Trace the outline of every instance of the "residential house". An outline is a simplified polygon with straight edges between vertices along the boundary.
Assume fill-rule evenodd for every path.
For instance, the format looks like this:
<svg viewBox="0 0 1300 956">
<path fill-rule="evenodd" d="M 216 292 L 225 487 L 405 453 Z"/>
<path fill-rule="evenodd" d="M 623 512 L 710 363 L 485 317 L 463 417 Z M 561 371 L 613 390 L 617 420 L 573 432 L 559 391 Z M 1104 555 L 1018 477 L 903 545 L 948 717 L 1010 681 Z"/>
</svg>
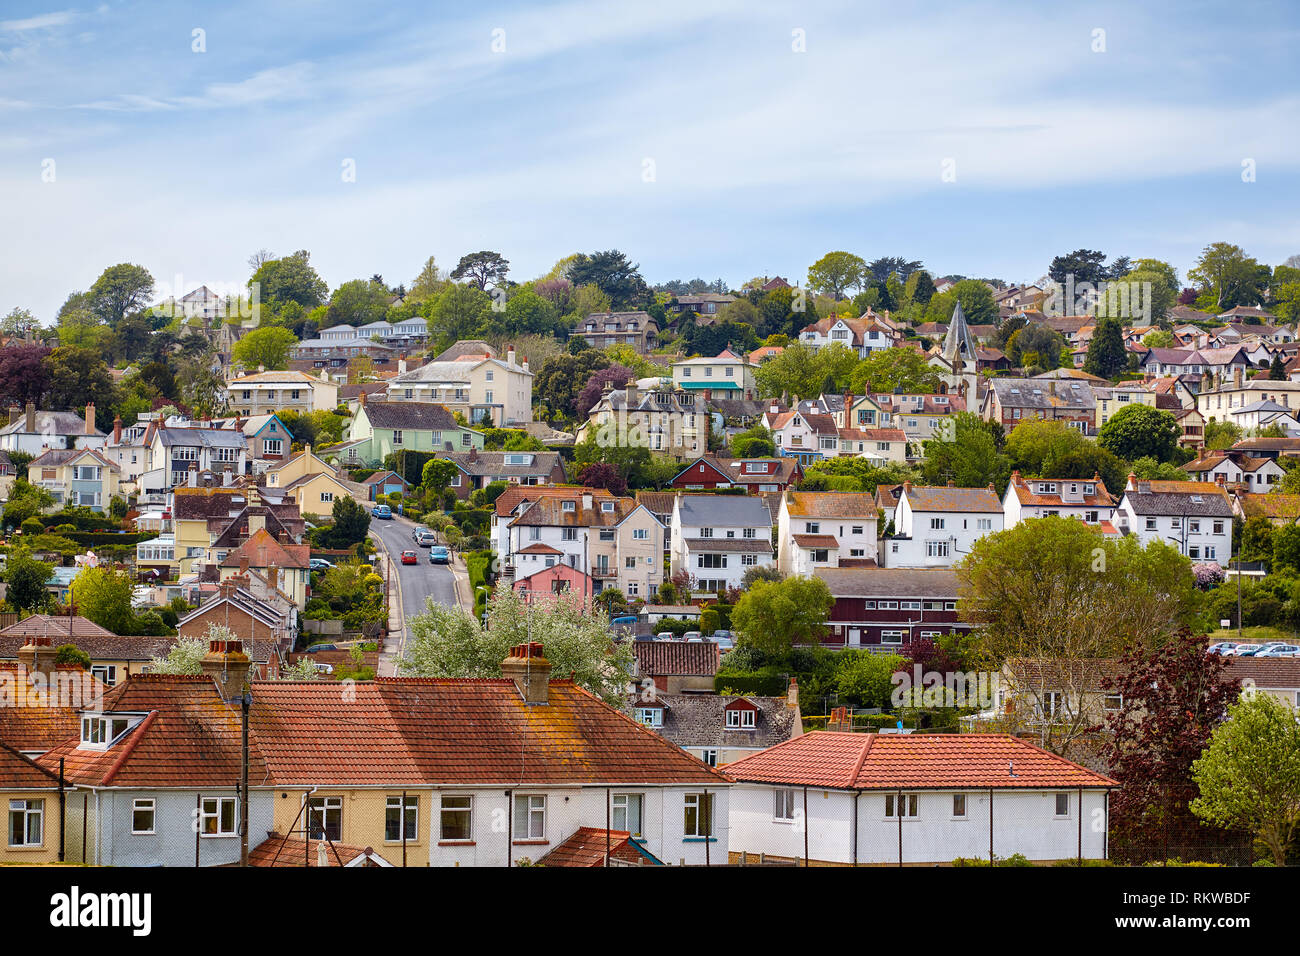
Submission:
<svg viewBox="0 0 1300 956">
<path fill-rule="evenodd" d="M 902 568 L 951 567 L 972 551 L 975 542 L 983 536 L 1003 530 L 1004 519 L 1003 506 L 991 483 L 987 488 L 960 488 L 953 486 L 916 486 L 908 481 L 903 483 L 895 507 L 886 515 L 893 527 L 892 533 L 885 535 L 880 544 L 882 566 Z"/>
<path fill-rule="evenodd" d="M 1244 350 L 1238 346 L 1193 350 L 1162 348 L 1150 348 L 1141 360 L 1139 368 L 1145 373 L 1156 376 L 1182 375 L 1190 383 L 1203 382 L 1207 376 L 1213 376 L 1214 382 L 1221 382 L 1247 369 L 1251 364 Z"/>
<path fill-rule="evenodd" d="M 1230 449 L 1225 451 L 1209 452 L 1196 460 L 1180 466 L 1193 481 L 1203 483 L 1235 485 L 1246 485 L 1249 490 L 1257 489 L 1261 492 L 1267 492 L 1286 475 L 1276 460 L 1263 457 L 1256 458 Z"/>
<path fill-rule="evenodd" d="M 169 490 L 194 481 L 194 474 L 198 472 L 228 473 L 227 484 L 235 477 L 244 475 L 247 467 L 247 442 L 242 432 L 208 427 L 163 427 L 151 428 L 146 436 L 149 443 L 149 467 L 141 476 L 139 483 L 140 494 L 148 501 L 162 501 Z"/>
<path fill-rule="evenodd" d="M 1077 518 L 1088 524 L 1101 526 L 1104 531 L 1111 525 L 1115 509 L 1115 499 L 1107 490 L 1099 475 L 1095 474 L 1092 479 L 1055 479 L 1023 478 L 1018 470 L 1013 470 L 1003 500 L 1004 526 L 1009 529 L 1026 519 L 1050 516 L 1061 516 Z"/>
<path fill-rule="evenodd" d="M 697 593 L 716 592 L 740 587 L 744 573 L 751 567 L 769 567 L 775 564 L 771 540 L 772 516 L 767 504 L 755 497 L 727 495 L 679 495 L 675 501 L 671 527 L 671 554 L 670 573 L 674 576 L 683 570 L 694 578 L 694 589 Z"/>
<path fill-rule="evenodd" d="M 638 354 L 647 355 L 652 351 L 657 339 L 658 325 L 655 319 L 644 311 L 614 312 L 591 313 L 574 325 L 571 335 L 581 337 L 593 348 L 606 348 L 618 345 L 630 345 Z"/>
<path fill-rule="evenodd" d="M 840 441 L 839 428 L 831 414 L 796 410 L 783 411 L 775 403 L 763 417 L 763 425 L 772 433 L 779 456 L 795 458 L 802 467 L 822 458 L 838 457 L 840 452 Z"/>
<path fill-rule="evenodd" d="M 100 453 L 119 469 L 119 487 L 124 495 L 138 494 L 140 478 L 149 470 L 151 457 L 152 431 L 158 427 L 157 413 L 143 413 L 131 427 L 124 426 L 120 416 L 115 417 L 110 439 L 99 449 Z"/>
<path fill-rule="evenodd" d="M 406 496 L 410 490 L 410 485 L 401 475 L 394 471 L 381 468 L 361 483 L 367 490 L 367 499 L 373 503 L 381 495 L 391 495 L 396 494 Z"/>
<path fill-rule="evenodd" d="M 1115 513 L 1115 522 L 1122 533 L 1136 535 L 1143 544 L 1158 540 L 1175 548 L 1194 562 L 1227 562 L 1232 553 L 1233 511 L 1231 500 L 1223 487 L 1216 483 L 1185 481 L 1140 481 L 1130 473 L 1124 494 Z"/>
<path fill-rule="evenodd" d="M 908 440 L 906 433 L 900 428 L 863 428 L 845 427 L 837 429 L 838 446 L 835 455 L 828 455 L 824 457 L 858 457 L 871 459 L 877 463 L 892 462 L 901 464 L 907 462 Z"/>
<path fill-rule="evenodd" d="M 957 611 L 958 582 L 955 572 L 944 568 L 918 569 L 884 568 L 869 569 L 825 568 L 815 572 L 827 585 L 835 602 L 828 621 L 828 632 L 822 643 L 830 647 L 894 651 L 913 640 L 926 639 L 934 640 L 951 633 L 967 633 L 972 627 L 959 619 Z"/>
<path fill-rule="evenodd" d="M 351 701 L 340 705 L 337 687 L 327 682 L 257 682 L 253 685 L 252 734 L 276 793 L 274 833 L 379 849 L 387 859 L 429 866 L 506 866 L 538 861 L 586 828 L 607 828 L 635 839 L 640 850 L 665 863 L 698 865 L 726 860 L 727 777 L 647 730 L 568 679 L 550 680 L 551 666 L 538 643 L 516 646 L 502 664 L 502 679 L 382 679 L 354 684 Z"/>
<path fill-rule="evenodd" d="M 549 604 L 558 600 L 560 595 L 567 595 L 586 604 L 597 591 L 596 580 L 587 572 L 567 563 L 561 550 L 537 541 L 514 553 L 514 578 L 511 586 L 526 604 Z"/>
<path fill-rule="evenodd" d="M 1241 490 L 1233 494 L 1233 508 L 1235 516 L 1243 522 L 1256 517 L 1264 517 L 1271 524 L 1278 527 L 1300 523 L 1300 495 L 1274 493 L 1251 493 Z"/>
<path fill-rule="evenodd" d="M 744 353 L 739 353 L 727 348 L 713 358 L 702 357 L 679 360 L 672 365 L 673 388 L 680 390 L 702 391 L 705 399 L 720 398 L 737 398 L 752 400 L 756 399 L 757 389 L 754 374 L 756 368 Z"/>
<path fill-rule="evenodd" d="M 902 335 L 890 324 L 886 324 L 873 312 L 869 310 L 860 318 L 856 319 L 840 316 L 824 318 L 803 328 L 799 334 L 799 341 L 814 352 L 827 345 L 837 343 L 855 352 L 860 359 L 864 359 L 874 352 L 890 349 L 902 341 Z"/>
<path fill-rule="evenodd" d="M 1211 421 L 1231 421 L 1232 411 L 1256 404 L 1261 401 L 1268 401 L 1280 406 L 1293 413 L 1300 412 L 1300 381 L 1280 381 L 1263 378 L 1245 380 L 1238 374 L 1230 379 L 1220 380 L 1214 389 L 1201 391 L 1196 397 L 1196 407 L 1201 414 Z"/>
<path fill-rule="evenodd" d="M 1300 421 L 1297 421 L 1296 414 L 1273 400 L 1261 400 L 1228 412 L 1228 420 L 1239 427 L 1244 433 L 1257 433 L 1265 429 L 1282 428 L 1288 437 L 1300 437 Z"/>
<path fill-rule="evenodd" d="M 460 500 L 468 499 L 473 490 L 484 488 L 496 481 L 514 485 L 562 484 L 568 480 L 561 453 L 552 451 L 486 452 L 472 448 L 466 452 L 447 452 L 439 456 L 457 465 L 458 473 L 453 477 L 451 486 Z"/>
<path fill-rule="evenodd" d="M 290 348 L 289 369 L 320 377 L 322 373 L 338 384 L 345 384 L 359 368 L 373 375 L 398 373 L 399 350 L 385 342 L 376 340 L 360 329 L 352 338 L 327 337 L 327 333 L 333 332 L 338 326 L 326 330 L 317 338 L 303 340 Z"/>
<path fill-rule="evenodd" d="M 999 422 L 1007 432 L 1024 420 L 1059 420 L 1086 435 L 1094 434 L 1096 418 L 1096 399 L 1091 385 L 1087 382 L 1050 379 L 996 378 L 991 380 L 983 401 L 981 415 L 985 420 Z"/>
<path fill-rule="evenodd" d="M 1300 457 L 1300 437 L 1294 438 L 1268 438 L 1257 437 L 1243 439 L 1235 443 L 1230 450 L 1255 457 L 1261 457 L 1273 459 Z"/>
<path fill-rule="evenodd" d="M 66 788 L 56 772 L 42 767 L 29 757 L 0 740 L 0 801 L 7 809 L 7 840 L 0 847 L 0 864 L 34 865 L 58 862 L 65 849 L 60 832 L 60 807 L 67 798 Z"/>
<path fill-rule="evenodd" d="M 243 418 L 271 414 L 286 410 L 302 414 L 332 410 L 338 406 L 338 384 L 332 380 L 323 368 L 321 374 L 316 376 L 293 370 L 256 372 L 231 379 L 226 384 L 226 403 Z"/>
<path fill-rule="evenodd" d="M 526 357 L 517 365 L 514 347 L 509 347 L 505 361 L 485 355 L 465 355 L 453 361 L 434 361 L 396 376 L 388 381 L 388 403 L 433 403 L 445 406 L 452 412 L 459 412 L 472 424 L 482 423 L 500 427 L 532 421 L 533 376 Z"/>
<path fill-rule="evenodd" d="M 55 509 L 67 506 L 87 507 L 98 512 L 106 512 L 112 498 L 118 494 L 120 473 L 119 468 L 97 450 L 90 448 L 51 449 L 44 452 L 30 462 L 27 469 L 29 482 L 47 491 L 53 496 Z"/>
<path fill-rule="evenodd" d="M 954 416 L 967 410 L 966 398 L 959 394 L 902 393 L 896 392 L 865 395 L 853 401 L 843 416 L 842 426 L 862 428 L 880 427 L 901 429 L 912 446 L 919 449 L 924 441 L 949 436 L 953 433 Z"/>
<path fill-rule="evenodd" d="M 292 598 L 294 606 L 305 608 L 309 581 L 309 546 L 292 543 L 289 539 L 279 541 L 264 527 L 251 527 L 257 519 L 251 518 L 248 539 L 231 551 L 219 563 L 221 580 L 225 581 L 237 575 L 245 575 L 251 570 L 257 571 Z"/>
<path fill-rule="evenodd" d="M 633 642 L 634 664 L 633 676 L 639 685 L 638 698 L 647 697 L 652 686 L 656 694 L 678 695 L 689 694 L 713 694 L 720 656 L 719 645 L 711 641 L 641 640 Z M 688 605 L 693 609 L 698 613 L 698 607 Z"/>
<path fill-rule="evenodd" d="M 512 485 L 499 495 L 494 503 L 494 509 L 490 521 L 490 533 L 491 547 L 504 567 L 507 555 L 512 552 L 510 524 L 535 502 L 546 497 L 555 497 L 574 502 L 574 508 L 581 504 L 584 494 L 590 494 L 594 501 L 614 500 L 614 496 L 607 490 L 594 488 Z"/>
<path fill-rule="evenodd" d="M 154 657 L 166 657 L 178 639 L 171 637 L 118 636 L 77 615 L 73 619 L 72 635 L 68 633 L 67 618 L 50 618 L 44 615 L 34 615 L 41 623 L 30 625 L 31 617 L 0 632 L 0 661 L 24 661 L 23 648 L 29 648 L 26 663 L 34 672 L 36 654 L 52 654 L 65 644 L 72 644 L 91 657 L 90 675 L 106 689 L 125 679 L 128 674 L 141 673 Z"/>
<path fill-rule="evenodd" d="M 237 417 L 213 421 L 214 428 L 229 429 L 243 435 L 247 443 L 246 460 L 252 464 L 252 472 L 259 473 L 285 458 L 291 451 L 293 436 L 278 415 L 272 413 L 246 418 Z"/>
<path fill-rule="evenodd" d="M 732 862 L 765 860 L 829 866 L 942 865 L 959 858 L 1005 858 L 1018 855 L 1037 863 L 1106 858 L 1108 793 L 1117 782 L 1008 734 L 893 735 L 827 731 L 805 734 L 727 766 L 727 774 L 738 782 L 731 795 L 730 834 Z"/>
<path fill-rule="evenodd" d="M 266 471 L 266 489 L 281 491 L 287 499 L 296 503 L 300 513 L 323 515 L 332 512 L 334 502 L 345 497 L 361 500 L 365 494 L 339 470 L 313 453 L 311 444 L 306 444 L 302 451 L 294 454 Z"/>
<path fill-rule="evenodd" d="M 472 449 L 482 449 L 484 441 L 483 433 L 457 424 L 451 411 L 442 404 L 408 401 L 363 402 L 348 426 L 344 442 L 330 449 L 329 455 L 357 465 L 378 465 L 390 454 L 401 450 L 424 451 L 468 451 Z"/>
<path fill-rule="evenodd" d="M 95 410 L 93 402 L 86 407 L 84 417 L 71 412 L 38 411 L 30 401 L 23 411 L 15 403 L 9 406 L 7 424 L 0 428 L 0 452 L 21 452 L 35 456 L 47 449 L 101 448 L 109 437 L 95 427 Z"/>
<path fill-rule="evenodd" d="M 279 676 L 282 659 L 293 647 L 298 631 L 298 610 L 291 595 L 279 589 L 280 568 L 272 568 L 264 575 L 250 569 L 246 576 L 235 575 L 220 584 L 217 591 L 177 622 L 178 637 L 207 639 L 210 626 L 216 625 L 227 629 L 241 641 L 250 659 L 250 675 L 255 678 L 272 679 Z"/>
<path fill-rule="evenodd" d="M 783 493 L 802 480 L 803 471 L 797 458 L 775 458 L 729 459 L 706 455 L 692 461 L 668 484 L 672 488 L 687 490 L 710 490 L 743 486 L 750 494 Z"/>
<path fill-rule="evenodd" d="M 778 515 L 778 568 L 783 575 L 810 576 L 817 568 L 874 567 L 877 560 L 877 533 L 878 513 L 873 495 L 865 493 L 805 492 L 788 491 L 781 496 Z"/>
<path fill-rule="evenodd" d="M 1134 382 L 1127 382 L 1112 386 L 1092 386 L 1096 407 L 1096 415 L 1093 427 L 1095 433 L 1116 413 L 1129 405 L 1140 404 L 1155 408 L 1158 400 L 1157 394 L 1142 383 Z"/>
<path fill-rule="evenodd" d="M 697 325 L 711 325 L 723 307 L 735 301 L 735 297 L 728 294 L 715 293 L 677 295 L 667 306 L 669 312 L 679 315 L 684 312 L 695 312 Z"/>
<path fill-rule="evenodd" d="M 577 430 L 574 441 L 579 444 L 592 437 L 607 445 L 647 448 L 654 452 L 662 452 L 680 460 L 692 457 L 707 450 L 708 422 L 704 396 L 697 391 L 657 386 L 644 390 L 637 381 L 629 380 L 624 389 L 615 389 L 607 382 L 604 392 L 590 410 L 587 420 Z"/>
<path fill-rule="evenodd" d="M 771 697 L 706 694 L 671 694 L 647 689 L 628 695 L 627 709 L 637 721 L 711 767 L 722 767 L 798 736 L 803 732 L 796 684 L 791 680 L 789 696 Z"/>
</svg>

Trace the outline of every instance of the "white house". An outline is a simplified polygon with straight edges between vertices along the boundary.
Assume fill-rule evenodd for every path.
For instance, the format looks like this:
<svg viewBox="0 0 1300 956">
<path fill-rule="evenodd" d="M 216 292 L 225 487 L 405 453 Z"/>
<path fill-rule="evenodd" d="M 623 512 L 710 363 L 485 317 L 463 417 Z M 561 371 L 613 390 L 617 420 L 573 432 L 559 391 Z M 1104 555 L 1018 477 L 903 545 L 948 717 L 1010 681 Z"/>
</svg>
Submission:
<svg viewBox="0 0 1300 956">
<path fill-rule="evenodd" d="M 1260 493 L 1267 492 L 1285 476 L 1285 472 L 1275 459 L 1264 457 L 1253 457 L 1240 452 L 1229 450 L 1208 453 L 1203 457 L 1181 466 L 1192 481 L 1230 485 L 1246 485 L 1248 490 Z"/>
<path fill-rule="evenodd" d="M 893 533 L 882 541 L 882 566 L 904 568 L 951 567 L 971 551 L 975 541 L 986 535 L 1003 530 L 1004 522 L 1003 506 L 991 484 L 985 488 L 915 486 L 909 481 L 903 483 L 892 515 Z"/>
<path fill-rule="evenodd" d="M 671 520 L 671 548 L 670 575 L 685 570 L 696 579 L 695 591 L 710 592 L 740 587 L 744 573 L 752 566 L 773 566 L 774 558 L 771 540 L 771 514 L 765 502 L 757 497 L 731 495 L 679 495 L 675 498 Z"/>
<path fill-rule="evenodd" d="M 727 771 L 737 782 L 730 795 L 730 859 L 735 862 L 766 860 L 816 865 L 941 865 L 960 858 L 990 860 L 1019 854 L 1036 863 L 1107 857 L 1108 792 L 1117 782 L 1012 736 L 999 734 L 878 734 L 820 731 L 800 736 L 729 765 Z M 842 708 L 833 726 L 844 726 Z"/>
<path fill-rule="evenodd" d="M 453 412 L 460 411 L 470 423 L 485 422 L 497 427 L 532 421 L 532 397 L 534 374 L 530 371 L 527 357 L 517 364 L 515 349 L 510 347 L 504 360 L 484 354 L 465 355 L 450 361 L 433 361 L 412 370 L 403 372 L 388 381 L 387 400 L 442 404 Z"/>
<path fill-rule="evenodd" d="M 1144 545 L 1152 540 L 1159 540 L 1174 547 L 1194 562 L 1215 562 L 1226 564 L 1232 553 L 1233 513 L 1231 501 L 1224 488 L 1217 484 L 1186 481 L 1140 481 L 1130 473 L 1125 491 L 1115 514 L 1115 522 L 1122 534 L 1135 534 Z"/>
<path fill-rule="evenodd" d="M 782 498 L 778 515 L 778 567 L 783 575 L 811 576 L 817 568 L 856 567 L 873 567 L 877 557 L 877 509 L 873 496 L 865 493 L 803 492 L 788 491 Z"/>
<path fill-rule="evenodd" d="M 1110 522 L 1114 512 L 1114 501 L 1098 474 L 1091 479 L 1055 479 L 1023 478 L 1017 470 L 1012 473 L 1003 501 L 1004 527 L 1010 529 L 1024 519 L 1057 515 L 1077 518 L 1091 524 Z"/>
<path fill-rule="evenodd" d="M 895 329 L 884 323 L 873 311 L 869 311 L 857 319 L 839 316 L 825 318 L 803 328 L 799 335 L 799 341 L 815 352 L 828 344 L 840 344 L 856 352 L 859 358 L 865 358 L 874 352 L 892 348 L 902 337 Z"/>
</svg>

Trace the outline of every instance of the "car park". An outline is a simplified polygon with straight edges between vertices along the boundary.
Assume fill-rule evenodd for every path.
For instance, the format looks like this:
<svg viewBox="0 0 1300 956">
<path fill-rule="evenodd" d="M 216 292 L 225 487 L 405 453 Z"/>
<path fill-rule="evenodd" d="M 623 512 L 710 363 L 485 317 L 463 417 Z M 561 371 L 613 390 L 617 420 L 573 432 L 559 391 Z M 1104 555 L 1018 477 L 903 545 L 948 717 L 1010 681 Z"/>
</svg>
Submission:
<svg viewBox="0 0 1300 956">
<path fill-rule="evenodd" d="M 1209 647 L 1207 653 L 1229 656 L 1234 649 L 1238 646 L 1235 642 L 1218 642 Z"/>
<path fill-rule="evenodd" d="M 410 550 L 406 550 L 401 553 L 401 563 L 405 565 L 408 564 L 418 564 L 418 556 L 417 552 Z"/>
<path fill-rule="evenodd" d="M 391 520 L 393 516 L 390 506 L 384 505 L 377 505 L 372 511 L 372 517 L 380 519 Z"/>
<path fill-rule="evenodd" d="M 1258 658 L 1289 657 L 1293 657 L 1300 653 L 1300 645 L 1280 643 L 1267 646 L 1253 655 Z"/>
<path fill-rule="evenodd" d="M 431 547 L 428 559 L 430 564 L 450 564 L 450 553 L 447 547 L 438 545 Z"/>
</svg>

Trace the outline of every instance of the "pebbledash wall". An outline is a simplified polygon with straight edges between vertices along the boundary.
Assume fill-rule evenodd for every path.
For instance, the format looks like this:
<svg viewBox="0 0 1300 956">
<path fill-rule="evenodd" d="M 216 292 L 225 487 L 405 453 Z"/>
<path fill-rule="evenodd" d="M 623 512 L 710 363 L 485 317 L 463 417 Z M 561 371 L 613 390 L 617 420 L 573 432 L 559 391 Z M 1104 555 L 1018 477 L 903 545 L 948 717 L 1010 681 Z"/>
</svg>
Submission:
<svg viewBox="0 0 1300 956">
<path fill-rule="evenodd" d="M 199 791 L 192 789 L 85 789 L 70 791 L 67 795 L 66 860 L 80 864 L 82 860 L 83 805 L 87 812 L 85 862 L 109 866 L 152 866 L 195 867 L 196 842 L 200 867 L 238 863 L 241 857 L 237 817 L 234 835 L 197 836 Z M 249 850 L 263 841 L 272 827 L 274 791 L 250 787 L 250 811 Z M 133 833 L 133 813 L 135 800 L 154 800 L 154 833 Z M 205 797 L 222 797 L 238 799 L 234 786 L 228 789 L 206 789 L 200 792 Z"/>
<path fill-rule="evenodd" d="M 1085 860 L 1106 857 L 1106 792 L 1084 789 L 1082 831 L 1079 816 L 1079 789 L 1069 790 L 995 790 L 993 794 L 993 854 L 1002 859 L 1018 853 L 1037 863 L 1078 858 L 1080 837 Z M 853 865 L 855 803 L 857 816 L 857 865 L 898 865 L 900 825 L 896 817 L 887 817 L 884 791 L 855 792 L 807 788 L 807 855 L 812 865 Z M 959 857 L 988 859 L 990 847 L 989 790 L 948 790 L 934 791 L 903 791 L 905 798 L 917 792 L 918 814 L 901 822 L 903 865 L 945 865 Z M 739 783 L 732 788 L 729 842 L 732 861 L 739 860 L 740 852 L 802 862 L 805 854 L 804 825 L 799 822 L 804 806 L 804 788 Z M 774 790 L 792 790 L 797 816 L 792 820 L 776 821 Z M 959 793 L 966 795 L 966 816 L 953 818 L 953 795 Z M 1069 814 L 1056 816 L 1056 794 L 1068 793 Z"/>
</svg>

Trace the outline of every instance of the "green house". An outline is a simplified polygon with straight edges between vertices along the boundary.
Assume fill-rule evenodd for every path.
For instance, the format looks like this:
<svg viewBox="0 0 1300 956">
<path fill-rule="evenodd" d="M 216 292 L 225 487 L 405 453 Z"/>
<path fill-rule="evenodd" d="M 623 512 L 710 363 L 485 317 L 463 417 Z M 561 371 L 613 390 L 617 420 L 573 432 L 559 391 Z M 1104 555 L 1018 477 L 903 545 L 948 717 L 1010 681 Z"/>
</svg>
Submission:
<svg viewBox="0 0 1300 956">
<path fill-rule="evenodd" d="M 361 404 L 351 422 L 343 444 L 334 448 L 347 460 L 354 460 L 367 465 L 379 465 L 387 455 L 401 450 L 422 451 L 466 451 L 483 448 L 484 434 L 457 424 L 452 413 L 442 404 L 399 401 L 385 401 Z"/>
</svg>

